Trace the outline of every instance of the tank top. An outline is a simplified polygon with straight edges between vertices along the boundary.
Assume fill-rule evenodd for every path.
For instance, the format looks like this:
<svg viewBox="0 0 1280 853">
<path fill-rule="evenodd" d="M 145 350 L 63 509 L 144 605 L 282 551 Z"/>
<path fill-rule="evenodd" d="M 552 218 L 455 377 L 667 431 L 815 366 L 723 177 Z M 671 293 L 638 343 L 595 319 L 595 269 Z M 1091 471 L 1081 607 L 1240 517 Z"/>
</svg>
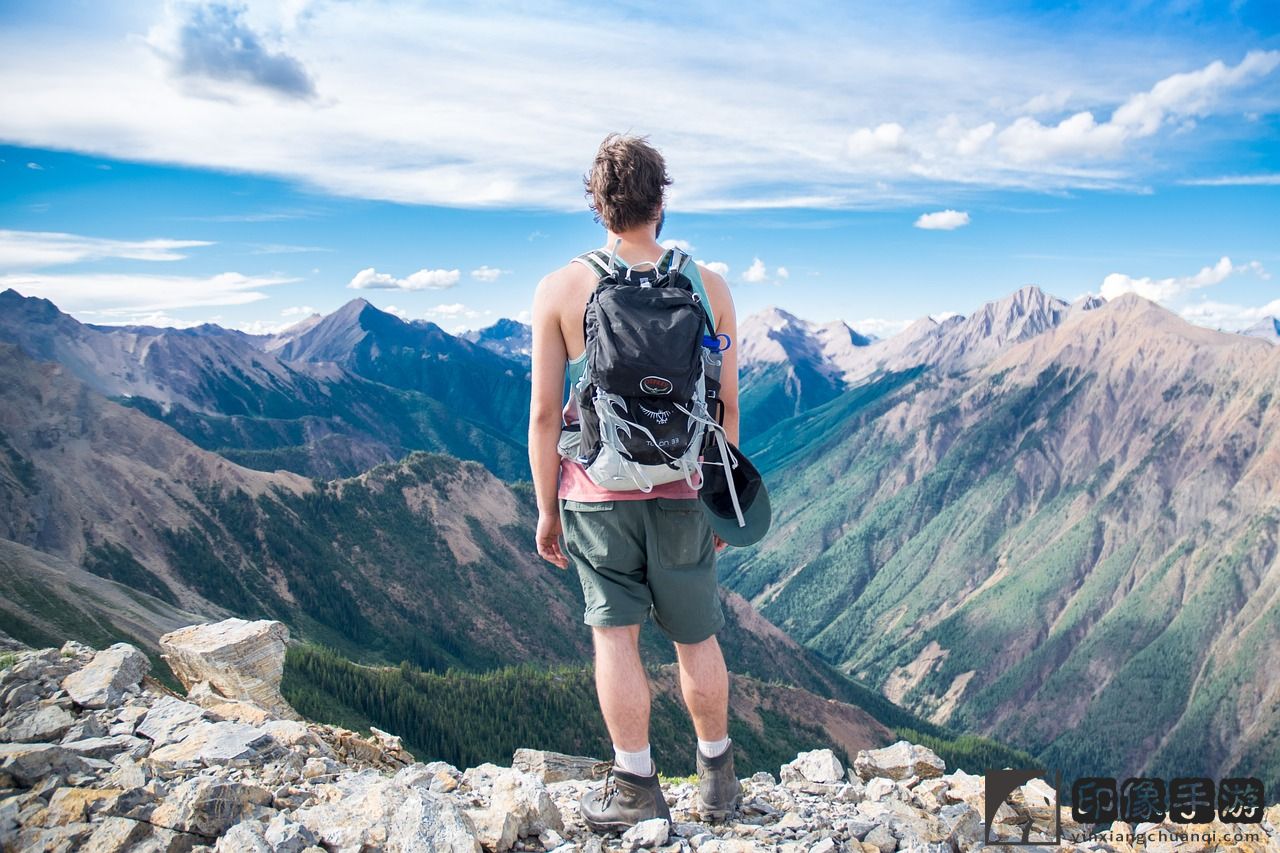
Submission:
<svg viewBox="0 0 1280 853">
<path fill-rule="evenodd" d="M 586 473 L 582 466 L 574 460 L 561 457 L 558 493 L 559 499 L 589 502 L 667 498 L 689 499 L 697 497 L 698 492 L 683 480 L 657 485 L 647 492 L 640 490 L 619 491 L 607 489 L 595 483 Z M 705 307 L 714 329 L 716 320 L 696 263 L 691 259 L 685 269 L 695 291 Z M 585 348 L 583 353 L 567 362 L 567 388 L 572 389 L 581 376 L 586 362 Z M 573 399 L 567 399 L 564 411 L 565 424 L 577 421 L 577 407 Z M 624 268 L 630 267 L 620 257 L 615 261 Z"/>
</svg>

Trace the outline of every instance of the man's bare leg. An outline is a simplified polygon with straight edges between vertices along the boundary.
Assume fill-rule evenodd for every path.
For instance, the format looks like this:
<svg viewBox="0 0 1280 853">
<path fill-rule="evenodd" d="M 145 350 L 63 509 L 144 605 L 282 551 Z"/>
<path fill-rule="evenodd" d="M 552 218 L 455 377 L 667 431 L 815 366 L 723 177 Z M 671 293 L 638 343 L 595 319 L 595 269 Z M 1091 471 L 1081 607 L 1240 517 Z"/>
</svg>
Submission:
<svg viewBox="0 0 1280 853">
<path fill-rule="evenodd" d="M 714 635 L 696 644 L 675 644 L 678 660 L 681 691 L 692 718 L 698 739 L 707 742 L 719 741 L 727 737 L 728 677 L 723 655 Z"/>
<path fill-rule="evenodd" d="M 593 627 L 596 687 L 602 713 L 615 749 L 633 752 L 644 750 L 649 745 L 650 686 L 640 658 L 638 643 L 640 625 L 616 627 Z"/>
</svg>

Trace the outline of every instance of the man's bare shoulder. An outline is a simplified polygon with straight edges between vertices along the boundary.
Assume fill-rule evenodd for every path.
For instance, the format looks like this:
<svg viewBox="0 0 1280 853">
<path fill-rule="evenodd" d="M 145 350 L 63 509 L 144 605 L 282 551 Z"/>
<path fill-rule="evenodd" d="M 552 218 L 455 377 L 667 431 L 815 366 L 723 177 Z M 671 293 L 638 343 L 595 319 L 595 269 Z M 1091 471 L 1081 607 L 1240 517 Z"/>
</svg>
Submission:
<svg viewBox="0 0 1280 853">
<path fill-rule="evenodd" d="M 575 293 L 582 288 L 585 282 L 594 281 L 594 277 L 589 270 L 581 264 L 570 262 L 544 276 L 539 282 L 536 289 L 537 295 L 546 299 L 553 304 L 559 304 L 567 297 Z"/>
<path fill-rule="evenodd" d="M 717 272 L 699 263 L 698 269 L 708 296 L 714 302 L 732 304 L 732 297 L 730 289 L 724 277 Z"/>
</svg>

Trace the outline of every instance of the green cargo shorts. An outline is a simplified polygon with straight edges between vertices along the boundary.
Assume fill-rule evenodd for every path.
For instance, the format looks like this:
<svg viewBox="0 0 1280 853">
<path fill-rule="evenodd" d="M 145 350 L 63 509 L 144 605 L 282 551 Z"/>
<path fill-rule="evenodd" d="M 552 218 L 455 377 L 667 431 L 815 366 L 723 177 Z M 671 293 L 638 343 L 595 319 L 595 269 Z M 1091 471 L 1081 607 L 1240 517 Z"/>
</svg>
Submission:
<svg viewBox="0 0 1280 853">
<path fill-rule="evenodd" d="M 712 532 L 697 499 L 654 498 L 650 499 L 594 502 L 560 500 L 560 509 L 566 552 L 579 575 L 585 598 L 584 622 L 591 626 L 625 626 L 642 624 L 651 613 L 656 625 L 673 643 L 694 644 L 714 635 L 725 623 L 718 592 Z"/>
</svg>

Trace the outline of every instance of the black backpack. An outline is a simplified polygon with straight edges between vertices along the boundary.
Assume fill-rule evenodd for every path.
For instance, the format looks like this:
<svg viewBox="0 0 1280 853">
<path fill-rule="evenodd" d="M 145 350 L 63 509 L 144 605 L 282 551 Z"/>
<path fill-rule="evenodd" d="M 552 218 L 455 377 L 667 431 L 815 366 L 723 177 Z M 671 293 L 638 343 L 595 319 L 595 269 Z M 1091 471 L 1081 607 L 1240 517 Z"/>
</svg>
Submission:
<svg viewBox="0 0 1280 853">
<path fill-rule="evenodd" d="M 684 479 L 693 487 L 706 440 L 722 427 L 718 396 L 723 336 L 717 337 L 708 313 L 685 270 L 691 258 L 678 249 L 670 249 L 656 262 L 621 268 L 601 249 L 573 259 L 593 269 L 598 279 L 584 314 L 585 369 L 571 392 L 579 410 L 579 432 L 569 431 L 562 437 L 561 453 L 577 460 L 595 483 L 610 490 L 651 490 L 654 485 Z"/>
</svg>

